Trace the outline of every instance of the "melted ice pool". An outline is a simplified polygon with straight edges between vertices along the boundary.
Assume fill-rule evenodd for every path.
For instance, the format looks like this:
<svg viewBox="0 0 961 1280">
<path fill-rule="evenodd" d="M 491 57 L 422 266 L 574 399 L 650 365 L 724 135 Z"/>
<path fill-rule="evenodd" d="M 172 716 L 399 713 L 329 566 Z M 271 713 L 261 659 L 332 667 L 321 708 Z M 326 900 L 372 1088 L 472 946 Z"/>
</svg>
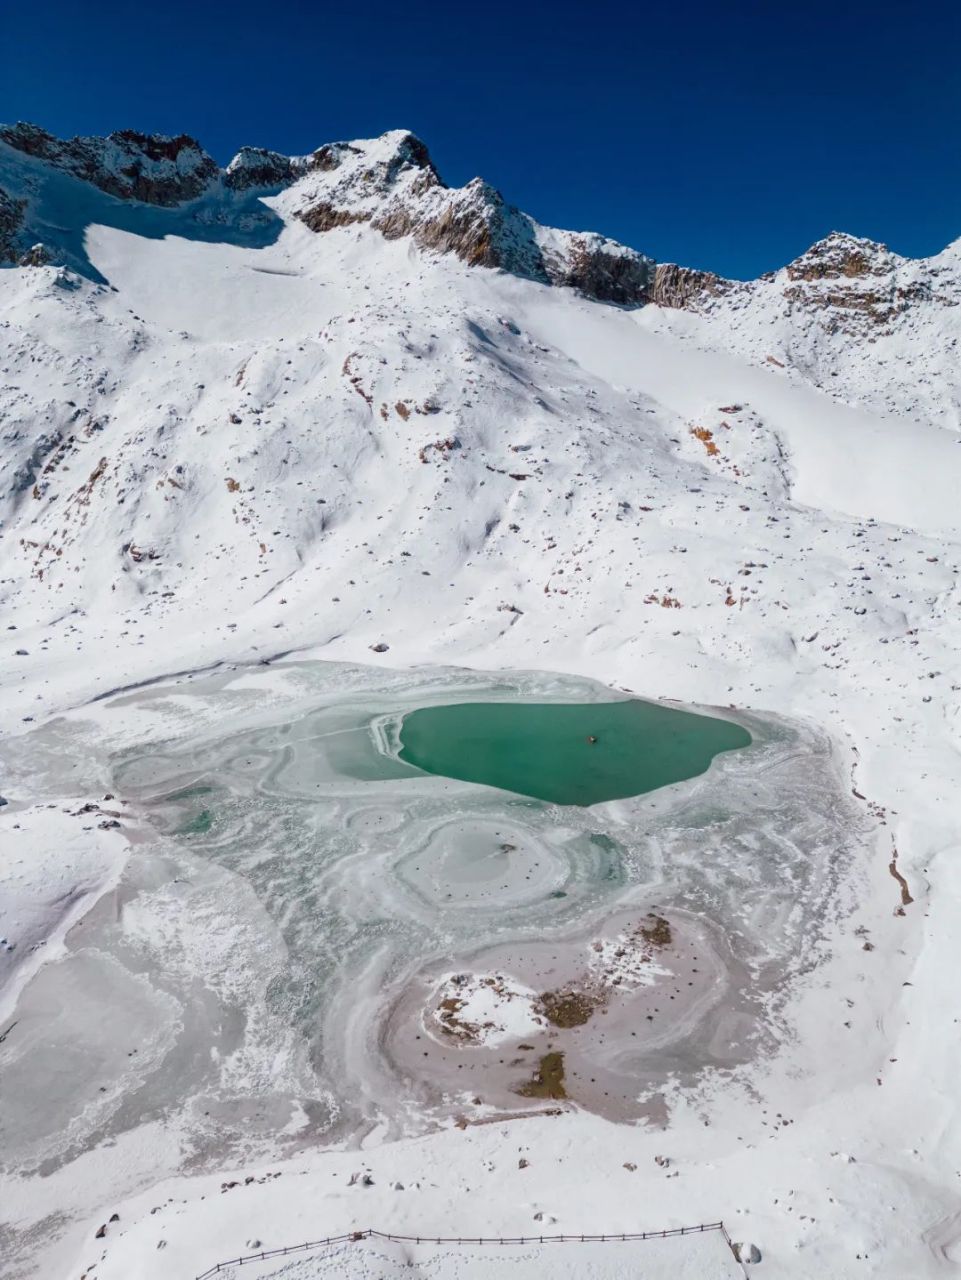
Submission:
<svg viewBox="0 0 961 1280">
<path fill-rule="evenodd" d="M 636 699 L 622 701 L 536 704 L 526 703 L 459 703 L 416 710 L 402 718 L 399 758 L 431 773 L 482 784 L 559 804 L 586 806 L 649 792 L 702 774 L 719 753 L 749 746 L 752 736 L 739 724 Z"/>
</svg>

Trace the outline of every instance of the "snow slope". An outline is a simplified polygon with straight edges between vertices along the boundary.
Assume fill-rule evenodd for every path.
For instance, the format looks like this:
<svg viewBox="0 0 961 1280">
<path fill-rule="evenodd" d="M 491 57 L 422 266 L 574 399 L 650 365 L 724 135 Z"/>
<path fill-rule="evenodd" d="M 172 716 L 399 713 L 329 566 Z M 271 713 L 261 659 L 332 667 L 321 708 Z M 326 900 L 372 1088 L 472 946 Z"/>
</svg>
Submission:
<svg viewBox="0 0 961 1280">
<path fill-rule="evenodd" d="M 440 1134 L 364 1150 L 380 1190 L 368 1205 L 329 1190 L 357 1155 L 319 1152 L 284 1176 L 285 1219 L 260 1185 L 214 1196 L 226 1172 L 149 1187 L 181 1172 L 182 1153 L 160 1123 L 139 1128 L 41 1178 L 7 1170 L 2 1198 L 22 1275 L 160 1276 L 236 1255 L 251 1232 L 273 1245 L 358 1226 L 526 1232 L 544 1211 L 570 1232 L 660 1227 L 724 1218 L 735 1237 L 759 1241 L 772 1275 L 945 1276 L 961 1263 L 957 1182 L 961 1168 L 953 962 L 958 926 L 958 543 L 961 533 L 954 304 L 918 296 L 876 330 L 838 326 L 838 300 L 794 297 L 785 317 L 786 275 L 724 293 L 690 311 L 598 301 L 629 281 L 640 303 L 654 264 L 616 245 L 539 228 L 482 185 L 449 193 L 398 133 L 352 145 L 331 169 L 270 160 L 273 185 L 231 186 L 192 152 L 183 199 L 157 205 L 103 188 L 100 150 L 72 152 L 69 166 L 0 143 L 0 186 L 50 247 L 50 263 L 0 271 L 0 669 L 8 765 L 34 731 L 57 732 L 89 700 L 173 673 L 297 658 L 565 671 L 649 695 L 770 710 L 819 723 L 851 762 L 851 786 L 877 836 L 850 881 L 858 900 L 815 969 L 790 992 L 795 1041 L 751 1073 L 678 1100 L 667 1131 L 618 1127 L 578 1113 Z M 113 883 L 116 854 L 72 814 L 103 796 L 102 778 L 83 770 L 55 796 L 33 794 L 24 769 L 0 815 L 2 876 L 20 947 L 68 927 L 72 906 Z M 957 289 L 957 248 L 926 265 L 894 264 L 899 280 L 934 271 L 945 297 Z M 537 1173 L 536 1194 L 518 1189 L 517 1150 Z M 421 1176 L 418 1194 L 388 1196 L 382 1185 Z M 95 1242 L 92 1232 L 119 1206 L 121 1226 Z M 12 894 L 36 903 L 37 927 Z M 64 1216 L 56 1232 L 37 1230 L 55 1212 Z M 240 1181 L 269 1167 L 253 1156 Z M 168 1249 L 157 1251 L 159 1203 Z"/>
</svg>

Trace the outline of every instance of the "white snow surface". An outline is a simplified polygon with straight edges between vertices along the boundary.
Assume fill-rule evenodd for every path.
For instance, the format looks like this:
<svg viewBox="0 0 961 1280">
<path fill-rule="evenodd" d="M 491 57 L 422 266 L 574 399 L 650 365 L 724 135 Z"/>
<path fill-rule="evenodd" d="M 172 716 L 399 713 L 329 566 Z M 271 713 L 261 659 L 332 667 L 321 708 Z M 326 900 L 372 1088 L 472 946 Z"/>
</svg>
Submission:
<svg viewBox="0 0 961 1280">
<path fill-rule="evenodd" d="M 0 1195 L 6 1226 L 36 1233 L 36 1275 L 129 1279 L 194 1274 L 259 1238 L 267 1248 L 361 1227 L 443 1234 L 535 1234 L 547 1214 L 555 1232 L 636 1231 L 724 1219 L 734 1239 L 757 1241 L 772 1277 L 943 1277 L 961 1267 L 959 1053 L 955 960 L 961 917 L 959 770 L 961 460 L 951 306 L 883 336 L 884 361 L 863 337 L 809 334 L 811 349 L 843 353 L 844 383 L 765 361 L 784 330 L 762 303 L 702 315 L 610 308 L 563 291 L 428 254 L 357 224 L 317 235 L 291 217 L 294 189 L 261 202 L 282 224 L 274 242 L 251 248 L 213 215 L 203 238 L 165 234 L 151 209 L 116 226 L 115 202 L 84 186 L 84 248 L 104 284 L 52 267 L 0 271 L 0 600 L 0 673 L 7 745 L 98 697 L 173 674 L 296 658 L 571 672 L 652 697 L 762 709 L 819 723 L 850 761 L 852 790 L 878 824 L 876 843 L 851 874 L 858 901 L 833 929 L 819 964 L 791 987 L 788 1037 L 777 1054 L 674 1099 L 667 1128 L 620 1126 L 574 1111 L 382 1143 L 374 1131 L 357 1150 L 316 1150 L 296 1160 L 191 1175 L 162 1117 L 132 1128 L 44 1177 L 5 1170 Z M 122 835 L 63 812 L 102 797 L 89 778 L 57 796 L 35 795 L 22 777 L 1 816 L 4 931 L 35 958 L 54 953 L 64 929 L 116 879 Z M 649 1253 L 647 1275 L 731 1275 L 729 1256 L 685 1262 Z M 635 1274 L 641 1247 L 619 1271 L 586 1254 L 584 1274 Z M 326 1263 L 299 1261 L 277 1275 L 322 1276 Z M 518 1274 L 556 1274 L 550 1254 Z M 422 1274 L 476 1275 L 449 1261 Z M 346 1184 L 362 1168 L 375 1185 Z M 956 249 L 937 264 L 957 272 Z"/>
<path fill-rule="evenodd" d="M 0 808 L 0 879 L 3 887 L 0 904 L 0 1021 L 7 1022 L 14 1014 L 17 994 L 40 965 L 60 955 L 62 941 L 68 930 L 105 891 L 116 878 L 125 860 L 126 838 L 116 830 L 102 831 L 96 827 L 99 813 L 80 823 L 64 818 L 67 811 L 58 806 L 35 805 L 24 810 L 17 807 Z"/>
<path fill-rule="evenodd" d="M 456 1019 L 474 1043 L 495 1046 L 507 1041 L 521 1039 L 546 1025 L 545 1020 L 535 1009 L 538 993 L 508 977 L 491 974 L 450 974 L 442 979 L 431 1001 L 431 1030 L 443 1032 L 443 1024 L 438 1016 L 441 1000 L 457 1000 Z"/>
</svg>

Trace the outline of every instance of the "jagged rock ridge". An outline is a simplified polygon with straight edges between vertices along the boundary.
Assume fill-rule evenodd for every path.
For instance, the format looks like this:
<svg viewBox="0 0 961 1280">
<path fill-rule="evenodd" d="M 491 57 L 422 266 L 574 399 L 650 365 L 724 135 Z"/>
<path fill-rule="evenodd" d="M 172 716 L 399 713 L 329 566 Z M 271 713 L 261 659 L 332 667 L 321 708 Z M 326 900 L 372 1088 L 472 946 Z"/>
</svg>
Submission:
<svg viewBox="0 0 961 1280">
<path fill-rule="evenodd" d="M 38 126 L 21 122 L 12 126 L 0 126 L 0 140 L 15 150 L 44 161 L 117 197 L 160 206 L 172 206 L 199 196 L 219 174 L 219 168 L 196 140 L 185 134 L 174 137 L 148 135 L 131 130 L 122 130 L 105 137 L 77 137 L 63 142 Z"/>
<path fill-rule="evenodd" d="M 498 268 L 529 279 L 576 288 L 598 300 L 633 306 L 651 301 L 655 265 L 648 257 L 593 233 L 576 234 L 543 227 L 504 200 L 500 192 L 478 177 L 459 190 L 447 187 L 422 141 L 406 131 L 394 131 L 368 142 L 327 144 L 306 157 L 291 157 L 262 148 L 244 147 L 222 171 L 196 140 L 186 134 L 173 138 L 126 130 L 104 137 L 61 140 L 34 124 L 0 126 L 0 144 L 89 184 L 118 199 L 173 209 L 205 197 L 240 197 L 256 192 L 288 191 L 293 198 L 289 212 L 317 233 L 366 222 L 390 240 L 410 236 L 421 249 L 455 256 L 469 265 Z M 0 186 L 0 253 L 6 261 L 19 261 L 37 239 L 24 224 L 26 203 Z M 57 260 L 56 245 L 30 261 Z"/>
<path fill-rule="evenodd" d="M 788 283 L 783 286 L 784 297 L 794 306 L 835 310 L 839 324 L 852 333 L 863 333 L 875 326 L 888 326 L 915 303 L 930 302 L 948 306 L 958 305 L 957 287 L 941 288 L 939 278 L 943 274 L 938 268 L 918 270 L 918 264 L 893 253 L 883 244 L 833 231 L 784 269 Z"/>
<path fill-rule="evenodd" d="M 889 325 L 915 303 L 931 302 L 947 306 L 958 305 L 959 295 L 954 273 L 930 260 L 903 259 L 881 243 L 835 231 L 816 243 L 780 271 L 767 273 L 755 281 L 739 282 L 669 264 L 658 264 L 653 299 L 658 305 L 710 312 L 716 300 L 730 296 L 741 307 L 758 295 L 775 291 L 782 299 L 787 313 L 799 309 L 821 314 L 827 325 L 861 335 Z"/>
<path fill-rule="evenodd" d="M 322 232 L 365 221 L 390 240 L 410 236 L 421 248 L 454 255 L 469 265 L 496 268 L 543 283 L 574 287 L 594 299 L 635 306 L 651 300 L 654 264 L 648 257 L 593 233 L 579 234 L 545 228 L 506 201 L 494 187 L 477 177 L 460 190 L 447 187 L 421 141 L 409 133 L 397 132 L 368 143 L 330 153 L 327 170 L 304 188 L 305 205 L 294 212 L 313 231 Z"/>
<path fill-rule="evenodd" d="M 595 233 L 577 233 L 545 227 L 506 201 L 500 192 L 479 177 L 458 189 L 446 185 L 423 142 L 406 130 L 391 131 L 376 139 L 326 144 L 307 156 L 290 156 L 258 147 L 243 147 L 223 170 L 189 134 L 172 137 L 122 130 L 105 138 L 85 137 L 60 140 L 37 125 L 0 126 L 0 262 L 30 265 L 61 263 L 77 267 L 77 258 L 57 244 L 47 244 L 30 219 L 38 176 L 35 170 L 17 187 L 2 164 L 5 149 L 84 182 L 119 200 L 184 212 L 199 222 L 256 226 L 270 216 L 259 197 L 282 192 L 281 212 L 319 234 L 365 224 L 390 240 L 408 237 L 424 251 L 454 256 L 468 265 L 498 269 L 545 284 L 573 288 L 595 300 L 632 307 L 648 304 L 712 315 L 759 308 L 787 317 L 812 314 L 822 330 L 862 336 L 891 331 L 902 316 L 923 305 L 954 306 L 960 298 L 952 268 L 902 258 L 876 242 L 833 232 L 781 270 L 746 283 L 671 263 L 657 264 L 648 256 Z M 218 203 L 215 214 L 201 206 L 204 200 Z"/>
</svg>

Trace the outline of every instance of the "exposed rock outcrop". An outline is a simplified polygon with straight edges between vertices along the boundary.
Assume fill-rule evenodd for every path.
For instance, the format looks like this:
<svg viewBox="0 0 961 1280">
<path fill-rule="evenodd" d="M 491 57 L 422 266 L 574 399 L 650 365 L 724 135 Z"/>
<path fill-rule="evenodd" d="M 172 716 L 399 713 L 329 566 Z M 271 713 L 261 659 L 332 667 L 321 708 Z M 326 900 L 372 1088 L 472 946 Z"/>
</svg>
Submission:
<svg viewBox="0 0 961 1280">
<path fill-rule="evenodd" d="M 860 239 L 840 232 L 832 232 L 826 237 L 812 245 L 806 252 L 785 267 L 789 280 L 855 279 L 871 275 L 883 275 L 889 270 L 892 256 L 886 246 L 866 239 Z"/>
<path fill-rule="evenodd" d="M 371 214 L 366 211 L 353 211 L 346 209 L 337 209 L 328 202 L 319 202 L 308 209 L 296 212 L 296 216 L 311 230 L 317 233 L 322 233 L 340 227 L 360 223 L 365 223 L 371 221 Z"/>
<path fill-rule="evenodd" d="M 341 162 L 342 157 L 347 153 L 358 153 L 358 148 L 354 147 L 347 143 L 340 142 L 322 145 L 308 158 L 307 165 L 308 169 L 328 172 L 337 168 Z"/>
<path fill-rule="evenodd" d="M 627 306 L 636 306 L 652 301 L 655 278 L 655 265 L 651 259 L 593 233 L 571 235 L 567 258 L 552 275 L 552 283 L 569 286 L 596 300 Z M 549 275 L 551 264 L 548 258 Z"/>
<path fill-rule="evenodd" d="M 655 264 L 643 255 L 593 233 L 578 234 L 545 228 L 506 201 L 496 189 L 478 177 L 462 188 L 448 189 L 433 163 L 425 144 L 409 133 L 397 132 L 365 144 L 326 148 L 314 154 L 309 165 L 316 180 L 303 183 L 307 203 L 295 213 L 310 229 L 321 232 L 365 221 L 389 240 L 409 237 L 424 250 L 455 256 L 468 265 L 500 269 L 534 281 L 575 287 L 589 297 L 625 305 L 638 305 L 649 300 Z"/>
<path fill-rule="evenodd" d="M 937 289 L 937 271 L 919 269 L 918 263 L 902 258 L 880 243 L 833 231 L 784 268 L 787 283 L 783 286 L 783 297 L 790 308 L 820 312 L 833 327 L 853 333 L 864 333 L 876 329 L 888 329 L 897 318 L 919 303 L 933 302 L 945 305 L 957 305 L 956 293 Z"/>
<path fill-rule="evenodd" d="M 15 261 L 18 256 L 16 238 L 23 221 L 25 201 L 15 199 L 0 187 L 0 261 Z"/>
<path fill-rule="evenodd" d="M 18 259 L 18 265 L 22 267 L 39 267 L 47 265 L 54 261 L 54 256 L 45 244 L 38 242 Z"/>
<path fill-rule="evenodd" d="M 105 138 L 81 137 L 61 141 L 35 124 L 22 123 L 0 127 L 0 140 L 16 150 L 49 163 L 117 197 L 162 206 L 176 205 L 199 196 L 221 174 L 215 161 L 189 136 L 146 135 L 132 130 L 121 130 Z"/>
<path fill-rule="evenodd" d="M 410 234 L 421 248 L 454 255 L 469 265 L 499 268 L 521 276 L 546 282 L 548 277 L 542 254 L 534 236 L 533 222 L 507 203 L 495 189 L 480 179 L 474 179 L 462 189 L 453 191 L 433 183 L 425 190 L 419 187 L 411 192 L 414 200 L 395 199 L 371 224 L 387 238 L 394 239 Z M 419 200 L 429 192 L 434 198 Z"/>
<path fill-rule="evenodd" d="M 307 171 L 307 160 L 296 157 L 289 157 L 277 152 L 255 147 L 243 147 L 230 162 L 224 172 L 224 185 L 230 189 L 240 191 L 258 188 L 277 188 L 286 186 Z"/>
<path fill-rule="evenodd" d="M 709 299 L 723 295 L 735 288 L 735 283 L 713 273 L 684 267 L 671 263 L 663 264 L 659 263 L 656 268 L 651 299 L 656 305 L 668 308 L 696 310 Z"/>
</svg>

